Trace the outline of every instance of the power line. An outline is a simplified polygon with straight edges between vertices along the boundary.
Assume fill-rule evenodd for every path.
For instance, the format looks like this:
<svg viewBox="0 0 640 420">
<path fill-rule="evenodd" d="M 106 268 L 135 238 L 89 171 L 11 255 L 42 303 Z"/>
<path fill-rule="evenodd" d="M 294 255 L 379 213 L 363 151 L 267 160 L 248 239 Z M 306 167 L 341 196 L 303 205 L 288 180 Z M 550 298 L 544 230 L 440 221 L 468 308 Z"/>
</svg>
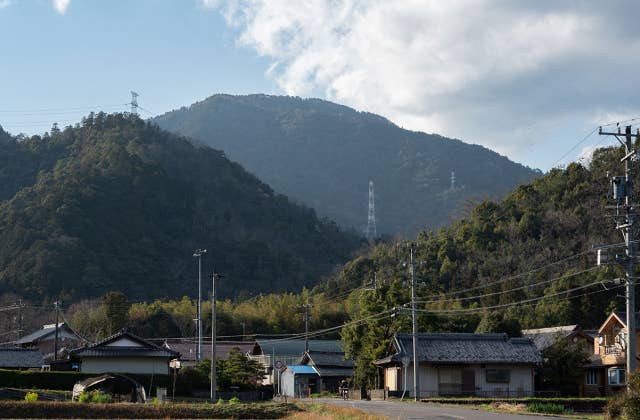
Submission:
<svg viewBox="0 0 640 420">
<path fill-rule="evenodd" d="M 543 284 L 547 284 L 559 280 L 572 277 L 579 275 L 598 269 L 598 267 L 592 267 L 577 272 L 564 275 L 536 283 L 523 285 L 516 288 L 494 292 L 473 296 L 451 299 L 423 300 L 416 301 L 419 303 L 439 303 L 455 301 L 455 302 L 460 301 L 473 300 L 496 295 L 509 293 L 515 291 L 522 290 L 528 288 L 535 287 Z"/>
</svg>

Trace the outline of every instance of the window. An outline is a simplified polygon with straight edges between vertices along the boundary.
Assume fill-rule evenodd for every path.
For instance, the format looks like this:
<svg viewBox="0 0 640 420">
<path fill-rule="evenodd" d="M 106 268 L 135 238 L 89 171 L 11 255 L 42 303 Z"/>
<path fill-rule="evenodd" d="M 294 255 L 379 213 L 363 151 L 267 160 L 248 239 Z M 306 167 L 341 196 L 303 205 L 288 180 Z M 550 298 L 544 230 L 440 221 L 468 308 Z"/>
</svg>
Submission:
<svg viewBox="0 0 640 420">
<path fill-rule="evenodd" d="M 608 372 L 609 384 L 612 385 L 624 385 L 626 382 L 626 373 L 625 369 L 621 368 L 611 368 Z"/>
<path fill-rule="evenodd" d="M 586 385 L 597 385 L 597 373 L 596 369 L 588 369 L 586 373 L 586 382 L 585 380 Z"/>
<path fill-rule="evenodd" d="M 486 383 L 510 383 L 510 370 L 506 369 L 486 369 Z"/>
</svg>

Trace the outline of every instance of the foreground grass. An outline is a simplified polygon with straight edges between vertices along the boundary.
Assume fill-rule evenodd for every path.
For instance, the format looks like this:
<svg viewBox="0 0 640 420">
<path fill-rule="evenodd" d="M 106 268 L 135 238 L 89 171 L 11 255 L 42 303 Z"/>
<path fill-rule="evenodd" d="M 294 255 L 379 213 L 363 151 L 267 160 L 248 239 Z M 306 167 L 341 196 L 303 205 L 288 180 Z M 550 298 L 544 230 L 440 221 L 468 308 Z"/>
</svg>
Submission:
<svg viewBox="0 0 640 420">
<path fill-rule="evenodd" d="M 234 404 L 143 404 L 121 403 L 99 404 L 87 403 L 31 401 L 0 401 L 0 418 L 84 418 L 88 419 L 103 418 L 227 418 L 247 419 L 260 418 L 264 419 L 273 418 L 283 418 L 301 409 L 293 404 L 273 403 L 269 402 L 246 404 L 242 403 Z"/>
<path fill-rule="evenodd" d="M 379 415 L 367 413 L 357 409 L 349 407 L 340 407 L 329 404 L 313 402 L 315 403 L 298 403 L 296 404 L 301 411 L 294 413 L 285 418 L 288 420 L 386 420 L 387 417 Z"/>
</svg>

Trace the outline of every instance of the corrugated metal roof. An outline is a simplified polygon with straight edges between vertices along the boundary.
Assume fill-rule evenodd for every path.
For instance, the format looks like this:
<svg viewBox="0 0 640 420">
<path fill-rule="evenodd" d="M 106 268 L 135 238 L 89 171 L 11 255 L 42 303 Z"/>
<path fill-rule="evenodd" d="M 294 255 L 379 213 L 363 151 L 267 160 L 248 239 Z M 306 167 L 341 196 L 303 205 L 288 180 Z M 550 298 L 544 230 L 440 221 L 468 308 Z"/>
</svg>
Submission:
<svg viewBox="0 0 640 420">
<path fill-rule="evenodd" d="M 44 360 L 42 355 L 38 349 L 28 349 L 0 348 L 0 367 L 5 368 L 41 368 L 44 363 Z"/>
<path fill-rule="evenodd" d="M 447 333 L 435 334 L 423 333 L 418 335 L 418 358 L 419 362 L 444 363 L 484 363 L 537 364 L 543 362 L 539 351 L 530 339 L 524 338 L 515 338 L 509 339 L 506 334 L 481 334 Z M 375 361 L 376 364 L 383 364 L 391 362 L 400 362 L 403 356 L 413 358 L 412 345 L 412 334 L 395 334 L 394 338 L 398 352 L 385 358 Z"/>
<path fill-rule="evenodd" d="M 291 371 L 296 375 L 303 374 L 309 374 L 318 375 L 318 373 L 316 369 L 312 366 L 308 365 L 290 365 L 286 368 Z"/>
</svg>

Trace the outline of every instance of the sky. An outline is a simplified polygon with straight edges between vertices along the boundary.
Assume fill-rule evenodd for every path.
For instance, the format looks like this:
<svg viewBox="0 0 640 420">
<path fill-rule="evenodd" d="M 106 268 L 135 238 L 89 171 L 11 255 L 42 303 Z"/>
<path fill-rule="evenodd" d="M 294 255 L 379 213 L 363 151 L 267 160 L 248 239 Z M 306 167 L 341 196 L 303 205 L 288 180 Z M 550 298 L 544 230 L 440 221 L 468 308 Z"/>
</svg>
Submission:
<svg viewBox="0 0 640 420">
<path fill-rule="evenodd" d="M 601 137 L 593 130 L 599 125 L 620 122 L 640 125 L 640 105 L 636 93 L 640 80 L 640 27 L 635 20 L 640 14 L 640 1 L 522 1 L 314 0 L 172 0 L 0 0 L 0 124 L 11 133 L 35 134 L 49 130 L 54 121 L 62 126 L 78 122 L 87 112 L 101 110 L 111 112 L 127 110 L 131 90 L 138 92 L 141 117 L 149 117 L 188 105 L 216 93 L 244 94 L 259 93 L 321 98 L 384 116 L 404 128 L 452 137 L 491 148 L 513 160 L 544 171 L 580 159 L 587 160 L 594 147 L 611 144 L 611 137 Z"/>
</svg>

